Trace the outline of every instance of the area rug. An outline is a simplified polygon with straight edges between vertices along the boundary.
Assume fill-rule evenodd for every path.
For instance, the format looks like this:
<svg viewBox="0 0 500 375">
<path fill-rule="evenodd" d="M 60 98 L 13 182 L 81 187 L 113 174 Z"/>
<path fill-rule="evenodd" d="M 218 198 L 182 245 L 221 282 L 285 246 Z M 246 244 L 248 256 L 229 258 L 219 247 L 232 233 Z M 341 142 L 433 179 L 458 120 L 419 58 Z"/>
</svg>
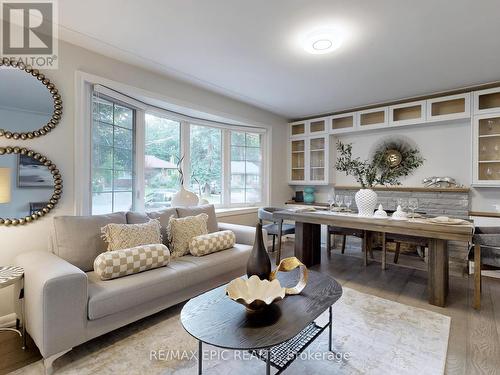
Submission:
<svg viewBox="0 0 500 375">
<path fill-rule="evenodd" d="M 289 374 L 428 374 L 444 374 L 450 325 L 450 317 L 422 309 L 416 308 L 344 288 L 344 295 L 333 307 L 334 320 L 333 337 L 333 353 L 328 352 L 328 330 L 323 332 L 284 373 Z M 197 342 L 183 329 L 179 320 L 180 307 L 176 307 L 93 340 L 74 349 L 54 363 L 55 374 L 67 375 L 108 374 L 125 374 L 184 375 L 197 374 Z M 203 373 L 208 375 L 245 374 L 265 374 L 265 363 L 247 353 L 221 350 L 205 344 Z M 43 363 L 38 361 L 11 374 L 44 374 Z M 317 321 L 322 324 L 328 321 L 325 313 Z"/>
</svg>

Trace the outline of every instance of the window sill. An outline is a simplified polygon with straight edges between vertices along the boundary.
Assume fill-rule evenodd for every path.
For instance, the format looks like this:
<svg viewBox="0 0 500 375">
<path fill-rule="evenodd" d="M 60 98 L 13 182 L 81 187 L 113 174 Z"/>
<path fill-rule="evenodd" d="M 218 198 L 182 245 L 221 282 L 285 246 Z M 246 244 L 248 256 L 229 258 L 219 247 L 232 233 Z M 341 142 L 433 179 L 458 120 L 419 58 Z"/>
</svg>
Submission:
<svg viewBox="0 0 500 375">
<path fill-rule="evenodd" d="M 219 217 L 224 217 L 241 215 L 246 214 L 257 213 L 259 207 L 241 207 L 237 208 L 224 208 L 216 209 L 216 216 Z"/>
</svg>

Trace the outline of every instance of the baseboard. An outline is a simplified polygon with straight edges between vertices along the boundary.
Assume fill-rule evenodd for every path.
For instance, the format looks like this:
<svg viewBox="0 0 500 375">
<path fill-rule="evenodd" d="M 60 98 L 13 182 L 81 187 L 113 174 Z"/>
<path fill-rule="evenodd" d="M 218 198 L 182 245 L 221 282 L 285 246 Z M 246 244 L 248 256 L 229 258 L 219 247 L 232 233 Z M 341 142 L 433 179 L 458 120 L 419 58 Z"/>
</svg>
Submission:
<svg viewBox="0 0 500 375">
<path fill-rule="evenodd" d="M 0 328 L 6 328 L 15 326 L 16 322 L 16 316 L 15 312 L 4 316 L 0 316 Z"/>
</svg>

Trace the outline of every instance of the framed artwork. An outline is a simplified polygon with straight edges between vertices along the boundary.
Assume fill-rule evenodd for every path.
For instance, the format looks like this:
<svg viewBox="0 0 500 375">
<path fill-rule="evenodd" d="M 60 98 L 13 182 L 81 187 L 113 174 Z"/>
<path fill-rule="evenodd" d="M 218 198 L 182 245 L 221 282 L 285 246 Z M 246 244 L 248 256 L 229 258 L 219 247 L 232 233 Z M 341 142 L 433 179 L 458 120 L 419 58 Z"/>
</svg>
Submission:
<svg viewBox="0 0 500 375">
<path fill-rule="evenodd" d="M 19 188 L 54 188 L 54 180 L 50 170 L 40 162 L 28 156 L 19 154 L 18 161 L 18 177 L 17 184 Z"/>
</svg>

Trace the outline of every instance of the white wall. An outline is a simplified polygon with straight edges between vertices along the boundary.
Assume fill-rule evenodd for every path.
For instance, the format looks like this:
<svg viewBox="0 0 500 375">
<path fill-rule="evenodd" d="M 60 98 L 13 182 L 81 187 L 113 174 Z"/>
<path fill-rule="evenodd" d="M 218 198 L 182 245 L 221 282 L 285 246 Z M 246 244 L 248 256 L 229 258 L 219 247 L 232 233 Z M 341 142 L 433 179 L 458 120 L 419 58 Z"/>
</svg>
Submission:
<svg viewBox="0 0 500 375">
<path fill-rule="evenodd" d="M 431 176 L 449 176 L 455 178 L 458 183 L 469 187 L 472 182 L 472 176 L 471 125 L 470 120 L 456 120 L 451 122 L 401 127 L 390 129 L 382 129 L 336 136 L 331 138 L 331 147 L 335 148 L 337 139 L 347 143 L 353 143 L 353 155 L 364 159 L 369 158 L 378 144 L 387 140 L 400 137 L 408 140 L 416 145 L 425 159 L 424 164 L 411 175 L 401 181 L 404 186 L 422 186 L 422 179 Z M 500 188 L 472 188 L 471 193 L 471 209 L 478 211 L 495 211 L 493 204 L 500 203 Z M 358 185 L 354 179 L 334 169 L 335 153 L 331 154 L 331 163 L 334 183 L 338 185 Z M 318 187 L 317 191 L 316 200 L 326 202 L 329 187 Z"/>
<path fill-rule="evenodd" d="M 44 154 L 56 163 L 62 174 L 64 182 L 64 192 L 59 205 L 49 216 L 33 224 L 16 227 L 0 227 L 0 264 L 11 264 L 18 253 L 29 251 L 47 249 L 48 235 L 51 219 L 55 215 L 73 215 L 74 181 L 74 138 L 75 115 L 74 110 L 75 72 L 79 70 L 120 82 L 168 97 L 177 104 L 216 115 L 250 123 L 258 123 L 272 125 L 272 140 L 273 156 L 270 181 L 271 189 L 271 204 L 281 204 L 290 196 L 290 189 L 287 185 L 286 168 L 286 151 L 287 133 L 286 120 L 282 118 L 252 106 L 158 74 L 105 57 L 64 42 L 59 43 L 59 69 L 44 72 L 57 86 L 63 97 L 64 113 L 61 123 L 50 135 L 38 139 L 26 141 L 17 141 L 0 138 L 0 146 L 15 145 L 32 148 Z M 0 317 L 13 311 L 12 289 L 8 288 L 0 291 Z"/>
</svg>

